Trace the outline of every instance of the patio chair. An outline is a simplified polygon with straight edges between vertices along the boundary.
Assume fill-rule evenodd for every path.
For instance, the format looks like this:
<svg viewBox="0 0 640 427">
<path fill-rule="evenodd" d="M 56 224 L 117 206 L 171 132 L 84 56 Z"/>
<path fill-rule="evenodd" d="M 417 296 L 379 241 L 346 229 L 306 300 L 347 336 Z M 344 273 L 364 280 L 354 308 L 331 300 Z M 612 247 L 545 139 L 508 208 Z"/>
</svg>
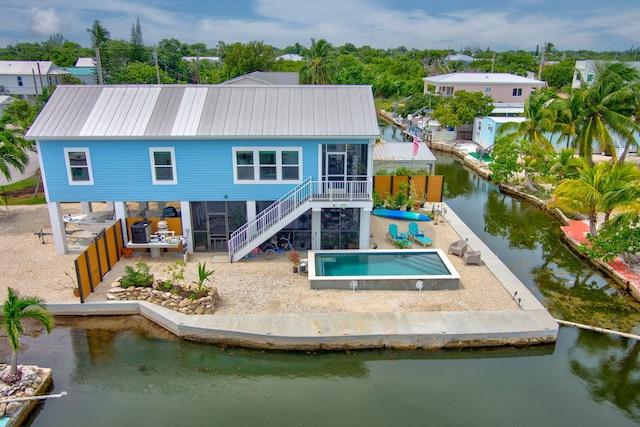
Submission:
<svg viewBox="0 0 640 427">
<path fill-rule="evenodd" d="M 456 255 L 460 257 L 462 257 L 467 249 L 468 245 L 466 240 L 465 239 L 461 239 L 449 245 L 448 253 Z"/>
<path fill-rule="evenodd" d="M 480 250 L 466 250 L 462 257 L 465 265 L 472 264 L 482 265 L 481 257 L 481 253 Z"/>
<path fill-rule="evenodd" d="M 397 224 L 393 223 L 388 225 L 388 232 L 387 234 L 393 242 L 402 242 L 409 246 L 411 245 L 411 243 L 408 239 L 408 237 L 407 233 L 403 233 L 399 232 Z"/>
<path fill-rule="evenodd" d="M 424 235 L 425 230 L 418 227 L 418 224 L 414 222 L 410 222 L 408 225 L 408 233 L 411 238 L 415 241 L 421 243 L 425 247 L 433 243 L 432 239 Z"/>
</svg>

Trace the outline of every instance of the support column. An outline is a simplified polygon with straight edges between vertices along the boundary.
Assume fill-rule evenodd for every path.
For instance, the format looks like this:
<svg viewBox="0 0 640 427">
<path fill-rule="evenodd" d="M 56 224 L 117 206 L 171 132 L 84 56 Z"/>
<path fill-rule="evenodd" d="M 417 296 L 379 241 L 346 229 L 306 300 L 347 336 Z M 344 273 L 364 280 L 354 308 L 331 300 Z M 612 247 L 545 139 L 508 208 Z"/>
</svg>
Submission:
<svg viewBox="0 0 640 427">
<path fill-rule="evenodd" d="M 92 212 L 92 206 L 91 202 L 80 202 L 81 209 L 82 213 L 88 213 Z"/>
<path fill-rule="evenodd" d="M 370 242 L 371 226 L 371 208 L 360 208 L 360 220 L 359 249 L 369 249 Z"/>
<path fill-rule="evenodd" d="M 187 246 L 187 253 L 193 253 L 193 249 L 194 247 L 192 229 L 193 231 L 192 221 L 191 206 L 189 201 L 180 201 L 180 212 L 182 224 L 182 235 L 186 238 Z"/>
<path fill-rule="evenodd" d="M 312 234 L 312 239 L 311 246 L 312 250 L 320 250 L 321 248 L 321 208 L 313 208 L 312 211 L 312 218 L 311 216 L 312 226 L 311 230 Z"/>
<path fill-rule="evenodd" d="M 68 246 L 66 236 L 64 224 L 62 217 L 62 211 L 60 203 L 56 202 L 48 202 L 48 208 L 54 243 L 57 254 L 66 254 L 68 250 Z"/>
<path fill-rule="evenodd" d="M 128 241 L 128 237 L 127 216 L 126 202 L 112 202 L 116 220 L 119 219 L 121 220 L 121 226 L 124 238 L 124 242 L 125 246 Z"/>
</svg>

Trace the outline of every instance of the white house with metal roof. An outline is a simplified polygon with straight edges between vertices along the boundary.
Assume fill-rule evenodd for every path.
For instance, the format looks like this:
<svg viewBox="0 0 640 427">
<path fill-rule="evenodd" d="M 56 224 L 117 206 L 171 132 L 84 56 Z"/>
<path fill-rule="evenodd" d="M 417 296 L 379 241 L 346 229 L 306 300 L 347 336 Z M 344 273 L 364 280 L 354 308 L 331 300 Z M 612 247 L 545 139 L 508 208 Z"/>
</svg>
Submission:
<svg viewBox="0 0 640 427">
<path fill-rule="evenodd" d="M 127 219 L 129 202 L 154 202 L 178 206 L 182 230 L 173 230 L 187 237 L 189 251 L 228 251 L 231 261 L 238 260 L 275 235 L 289 237 L 296 249 L 368 248 L 372 202 L 373 147 L 379 133 L 371 86 L 295 85 L 291 86 L 157 85 L 95 86 L 59 86 L 25 136 L 36 142 L 56 247 L 59 254 L 68 252 L 61 203 L 66 202 L 108 202 L 113 205 L 116 217 Z"/>
<path fill-rule="evenodd" d="M 36 97 L 41 94 L 43 87 L 50 88 L 60 83 L 61 76 L 69 73 L 68 71 L 60 69 L 51 61 L 8 61 L 0 60 L 0 95 L 10 95 L 19 99 L 35 102 Z"/>
<path fill-rule="evenodd" d="M 453 95 L 456 91 L 463 90 L 470 92 L 481 92 L 485 95 L 491 96 L 495 102 L 514 103 L 524 103 L 534 91 L 545 86 L 546 82 L 507 73 L 451 73 L 447 74 L 427 77 L 423 78 L 424 84 L 424 93 L 432 93 L 447 96 Z"/>
</svg>

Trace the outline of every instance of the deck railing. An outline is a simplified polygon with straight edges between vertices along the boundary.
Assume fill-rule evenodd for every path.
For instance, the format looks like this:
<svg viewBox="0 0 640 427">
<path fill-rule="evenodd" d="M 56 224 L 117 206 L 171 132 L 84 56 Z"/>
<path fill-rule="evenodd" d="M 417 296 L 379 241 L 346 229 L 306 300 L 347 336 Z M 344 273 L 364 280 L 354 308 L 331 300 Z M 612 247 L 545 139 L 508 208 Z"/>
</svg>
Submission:
<svg viewBox="0 0 640 427">
<path fill-rule="evenodd" d="M 233 261 L 233 255 L 249 246 L 253 249 L 259 243 L 274 234 L 273 228 L 284 218 L 298 209 L 303 205 L 312 201 L 339 201 L 372 200 L 372 181 L 313 181 L 308 178 L 257 215 L 254 219 L 250 220 L 232 233 L 228 243 L 229 254 Z M 264 235 L 268 232 L 268 236 Z"/>
</svg>

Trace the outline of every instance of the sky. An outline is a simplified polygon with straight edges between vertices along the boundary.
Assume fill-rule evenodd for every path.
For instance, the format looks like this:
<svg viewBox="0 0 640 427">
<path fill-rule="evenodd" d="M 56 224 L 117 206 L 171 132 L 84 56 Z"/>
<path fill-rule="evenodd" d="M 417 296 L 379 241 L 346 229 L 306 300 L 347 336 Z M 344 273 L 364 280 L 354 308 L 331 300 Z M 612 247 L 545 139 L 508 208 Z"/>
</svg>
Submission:
<svg viewBox="0 0 640 427">
<path fill-rule="evenodd" d="M 226 43 L 259 41 L 281 48 L 299 43 L 308 48 L 311 39 L 325 39 L 336 47 L 350 42 L 358 47 L 365 45 L 384 49 L 404 46 L 410 49 L 455 49 L 476 48 L 500 51 L 520 49 L 531 51 L 549 41 L 560 51 L 585 49 L 597 51 L 624 50 L 640 45 L 640 33 L 636 30 L 640 17 L 640 0 L 512 0 L 508 1 L 492 0 L 256 0 L 22 0 L 16 1 L 2 0 L 2 24 L 0 28 L 0 48 L 22 42 L 45 42 L 51 34 L 60 33 L 68 40 L 89 48 L 90 42 L 87 31 L 96 19 L 109 31 L 112 39 L 129 40 L 133 23 L 139 18 L 145 45 L 152 46 L 161 40 L 174 38 L 186 44 L 201 43 L 214 48 L 220 40 Z"/>
</svg>

